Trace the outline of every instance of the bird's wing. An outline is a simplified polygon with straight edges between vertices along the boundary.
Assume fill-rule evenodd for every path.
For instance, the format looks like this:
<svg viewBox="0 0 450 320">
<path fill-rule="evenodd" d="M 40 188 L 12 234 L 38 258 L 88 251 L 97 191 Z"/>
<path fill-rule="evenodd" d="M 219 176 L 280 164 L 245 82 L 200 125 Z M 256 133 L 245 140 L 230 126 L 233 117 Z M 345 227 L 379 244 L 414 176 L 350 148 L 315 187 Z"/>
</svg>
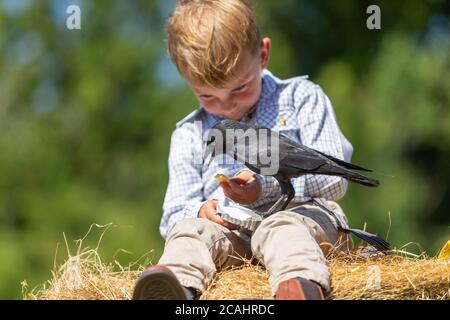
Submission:
<svg viewBox="0 0 450 320">
<path fill-rule="evenodd" d="M 355 170 L 370 172 L 372 172 L 372 170 L 364 168 L 360 166 L 344 161 L 326 154 L 319 151 L 315 150 L 317 152 L 336 163 L 348 169 Z"/>
<path fill-rule="evenodd" d="M 292 169 L 299 170 L 304 173 L 311 172 L 317 172 L 321 167 L 325 165 L 330 164 L 330 160 L 311 149 L 302 147 L 295 146 L 288 144 L 284 145 L 280 145 L 280 149 L 283 151 L 279 153 L 280 159 L 280 163 L 284 167 L 291 167 Z"/>
<path fill-rule="evenodd" d="M 295 148 L 298 148 L 310 151 L 310 152 L 318 154 L 327 159 L 330 160 L 336 164 L 350 170 L 357 170 L 361 171 L 372 172 L 372 170 L 353 164 L 334 157 L 326 154 L 317 150 L 307 147 L 294 141 L 283 135 L 282 136 L 283 143 L 285 143 Z"/>
<path fill-rule="evenodd" d="M 379 185 L 379 181 L 367 177 L 351 171 L 351 169 L 364 170 L 368 170 L 335 158 L 302 145 L 279 133 L 274 134 L 274 131 L 267 131 L 271 138 L 266 141 L 274 142 L 278 144 L 278 150 L 272 145 L 266 147 L 253 144 L 249 145 L 245 142 L 240 144 L 249 147 L 253 159 L 259 159 L 255 162 L 255 167 L 260 169 L 265 167 L 266 165 L 260 161 L 260 157 L 266 155 L 270 155 L 266 160 L 269 158 L 270 165 L 270 169 L 277 168 L 274 175 L 283 179 L 287 179 L 300 176 L 306 174 L 320 174 L 325 175 L 340 176 L 353 182 L 372 187 Z M 243 162 L 248 166 L 248 161 L 246 158 Z M 271 154 L 277 151 L 277 155 Z M 278 167 L 276 162 L 278 159 Z"/>
<path fill-rule="evenodd" d="M 257 125 L 255 125 L 251 128 L 256 130 L 263 129 L 268 130 L 266 134 L 270 135 L 271 139 L 267 139 L 268 144 L 249 144 L 245 137 L 241 137 L 237 139 L 236 143 L 242 146 L 246 146 L 247 153 L 245 157 L 239 156 L 237 160 L 245 163 L 249 163 L 249 157 L 255 159 L 259 159 L 260 155 L 266 155 L 273 158 L 271 154 L 275 149 L 271 147 L 271 142 L 276 142 L 281 150 L 279 153 L 279 160 L 288 171 L 290 166 L 294 170 L 299 170 L 299 173 L 317 172 L 322 166 L 327 172 L 331 166 L 335 166 L 347 169 L 370 171 L 369 170 L 333 157 L 326 154 L 300 144 L 279 132 Z M 258 131 L 258 143 L 262 133 Z M 262 166 L 260 163 L 258 166 Z"/>
<path fill-rule="evenodd" d="M 248 165 L 249 159 L 258 159 L 257 167 L 263 167 L 259 160 L 264 156 L 270 157 L 273 162 L 276 158 L 273 152 L 277 152 L 280 165 L 285 170 L 290 173 L 298 172 L 298 174 L 313 172 L 322 166 L 328 164 L 332 164 L 331 160 L 312 149 L 297 143 L 280 133 L 269 129 L 267 133 L 271 137 L 266 140 L 267 143 L 260 143 L 261 135 L 266 133 L 258 132 L 258 139 L 257 143 L 250 143 L 246 137 L 236 137 L 235 146 L 246 147 L 246 154 L 236 154 L 238 160 Z M 268 129 L 260 126 L 254 126 L 255 129 Z M 278 144 L 278 148 L 273 148 L 271 147 Z"/>
<path fill-rule="evenodd" d="M 279 147 L 280 149 L 280 163 L 306 172 L 311 171 L 317 171 L 320 167 L 330 163 L 330 159 L 313 149 L 307 147 L 296 142 L 281 134 L 280 135 Z"/>
</svg>

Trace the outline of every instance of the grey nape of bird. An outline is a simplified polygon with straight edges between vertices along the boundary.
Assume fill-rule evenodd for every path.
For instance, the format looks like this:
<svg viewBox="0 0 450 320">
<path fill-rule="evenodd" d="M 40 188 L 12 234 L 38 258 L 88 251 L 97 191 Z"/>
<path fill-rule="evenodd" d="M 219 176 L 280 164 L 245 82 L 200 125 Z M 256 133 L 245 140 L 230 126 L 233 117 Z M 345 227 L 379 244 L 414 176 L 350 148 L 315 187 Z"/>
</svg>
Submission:
<svg viewBox="0 0 450 320">
<path fill-rule="evenodd" d="M 223 120 L 213 127 L 208 137 L 204 160 L 209 154 L 212 158 L 220 153 L 225 153 L 237 160 L 245 164 L 248 168 L 257 173 L 273 176 L 278 181 L 281 188 L 281 198 L 263 215 L 269 215 L 277 211 L 284 210 L 295 195 L 295 191 L 290 180 L 290 179 L 307 174 L 338 176 L 342 177 L 352 182 L 367 186 L 374 187 L 379 185 L 379 181 L 351 171 L 352 170 L 371 172 L 371 170 L 341 160 L 305 146 L 275 131 L 256 125 L 251 126 L 237 121 L 229 120 Z M 278 146 L 278 158 L 279 164 L 277 170 L 270 174 L 265 174 L 263 168 L 268 163 L 263 163 L 259 160 L 271 153 L 269 149 L 272 144 Z M 247 139 L 229 135 L 230 130 L 248 133 L 248 130 L 253 130 L 257 139 Z M 266 139 L 268 147 L 264 148 L 258 143 L 262 135 L 266 135 Z M 242 157 L 237 150 L 245 150 L 247 156 Z M 221 146 L 216 145 L 222 142 Z M 247 137 L 252 136 L 247 133 Z M 231 141 L 228 140 L 232 137 Z"/>
</svg>

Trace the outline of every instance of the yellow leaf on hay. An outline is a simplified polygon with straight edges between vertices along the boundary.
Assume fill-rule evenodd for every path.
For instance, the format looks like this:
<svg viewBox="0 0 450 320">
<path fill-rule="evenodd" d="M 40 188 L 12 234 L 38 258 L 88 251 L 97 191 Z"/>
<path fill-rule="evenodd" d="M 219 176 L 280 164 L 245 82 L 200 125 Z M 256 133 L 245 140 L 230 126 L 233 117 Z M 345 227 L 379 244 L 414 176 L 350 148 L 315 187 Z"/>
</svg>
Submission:
<svg viewBox="0 0 450 320">
<path fill-rule="evenodd" d="M 450 259 L 450 239 L 444 246 L 441 250 L 439 254 L 438 259 L 440 259 L 445 260 Z"/>
</svg>

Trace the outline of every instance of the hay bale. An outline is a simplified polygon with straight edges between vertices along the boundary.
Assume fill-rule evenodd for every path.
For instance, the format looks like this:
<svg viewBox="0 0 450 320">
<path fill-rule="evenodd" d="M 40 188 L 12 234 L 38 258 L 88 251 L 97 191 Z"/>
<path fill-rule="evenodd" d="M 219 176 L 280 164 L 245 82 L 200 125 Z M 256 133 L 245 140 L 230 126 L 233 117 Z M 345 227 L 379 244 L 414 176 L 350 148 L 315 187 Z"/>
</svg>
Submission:
<svg viewBox="0 0 450 320">
<path fill-rule="evenodd" d="M 29 293 L 26 292 L 26 282 L 21 285 L 24 287 L 24 299 L 41 300 L 131 300 L 135 280 L 139 275 L 141 270 L 134 271 L 129 268 L 123 268 L 116 263 L 112 263 L 104 264 L 100 258 L 96 250 L 92 249 L 75 256 L 70 256 L 64 264 L 59 268 L 52 271 L 52 279 L 46 283 L 34 289 Z"/>
<path fill-rule="evenodd" d="M 403 299 L 421 300 L 426 299 L 450 299 L 450 266 L 448 262 L 424 257 L 412 259 L 396 255 L 367 258 L 356 255 L 340 255 L 328 259 L 332 275 L 332 293 L 326 298 L 343 300 L 364 299 L 390 300 Z M 219 274 L 214 282 L 201 298 L 208 299 L 239 299 L 249 297 L 271 299 L 271 290 L 267 280 L 269 276 L 268 272 L 260 266 L 254 266 L 247 262 L 243 267 L 227 270 Z"/>
<path fill-rule="evenodd" d="M 423 256 L 412 258 L 394 254 L 386 256 L 378 256 L 366 258 L 355 254 L 340 254 L 329 258 L 329 262 L 332 275 L 332 292 L 328 299 L 450 299 L 450 267 L 449 262 Z M 33 290 L 28 294 L 25 289 L 24 298 L 29 299 L 50 300 L 54 299 L 85 300 L 107 299 L 108 300 L 131 299 L 134 284 L 143 267 L 133 270 L 129 267 L 124 268 L 115 263 L 103 264 L 96 250 L 89 250 L 74 257 L 70 257 L 60 268 L 53 271 L 53 278 L 47 284 Z M 252 264 L 248 261 L 244 261 L 242 267 L 221 271 L 201 299 L 217 299 L 272 298 L 268 280 L 269 273 L 261 266 Z"/>
<path fill-rule="evenodd" d="M 242 266 L 236 267 L 221 271 L 215 278 L 207 290 L 203 294 L 200 299 L 209 300 L 246 299 L 244 298 L 265 299 L 272 299 L 270 286 L 268 281 L 269 273 L 263 266 L 257 264 L 253 264 L 248 260 L 244 260 Z"/>
<path fill-rule="evenodd" d="M 448 262 L 424 256 L 411 259 L 400 256 L 393 255 L 389 256 L 383 256 L 366 259 L 359 257 L 343 257 L 339 259 L 331 260 L 330 265 L 333 275 L 333 299 L 377 299 L 381 300 L 388 299 L 403 299 L 414 300 L 437 299 L 450 299 L 450 266 Z"/>
</svg>

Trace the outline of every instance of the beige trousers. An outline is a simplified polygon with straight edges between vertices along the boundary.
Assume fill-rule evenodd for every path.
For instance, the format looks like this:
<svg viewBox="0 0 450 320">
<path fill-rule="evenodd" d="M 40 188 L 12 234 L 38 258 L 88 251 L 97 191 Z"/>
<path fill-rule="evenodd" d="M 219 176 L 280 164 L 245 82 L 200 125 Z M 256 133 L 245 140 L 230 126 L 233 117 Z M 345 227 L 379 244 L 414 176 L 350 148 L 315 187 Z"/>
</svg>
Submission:
<svg viewBox="0 0 450 320">
<path fill-rule="evenodd" d="M 253 234 L 238 230 L 232 231 L 207 219 L 197 218 L 183 219 L 174 224 L 167 237 L 163 254 L 158 263 L 170 267 L 183 286 L 192 287 L 202 292 L 207 288 L 218 270 L 231 266 L 236 266 L 242 264 L 242 257 L 249 259 L 255 257 L 266 267 L 270 274 L 269 280 L 274 296 L 280 282 L 296 277 L 302 277 L 316 282 L 328 293 L 330 289 L 330 273 L 325 256 L 334 245 L 340 250 L 349 250 L 354 246 L 350 236 L 338 231 L 334 217 L 320 208 L 312 205 L 301 205 L 288 210 L 278 212 L 262 221 Z M 337 203 L 328 201 L 329 206 L 333 210 L 343 226 L 348 227 L 347 219 Z"/>
</svg>

